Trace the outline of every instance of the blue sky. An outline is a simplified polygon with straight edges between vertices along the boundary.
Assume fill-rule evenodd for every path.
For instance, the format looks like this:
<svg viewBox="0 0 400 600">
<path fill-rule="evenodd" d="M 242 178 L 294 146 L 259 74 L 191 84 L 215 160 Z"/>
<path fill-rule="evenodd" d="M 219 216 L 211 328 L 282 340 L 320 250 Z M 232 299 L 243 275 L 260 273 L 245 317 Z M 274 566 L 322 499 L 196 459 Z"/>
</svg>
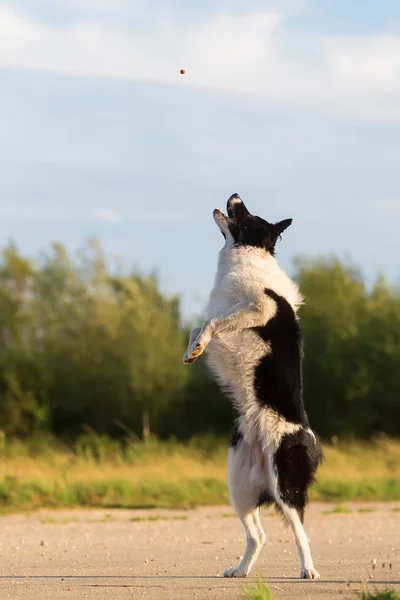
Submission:
<svg viewBox="0 0 400 600">
<path fill-rule="evenodd" d="M 400 7 L 397 0 L 246 0 L 205 0 L 201 3 L 151 0 L 0 0 L 0 246 L 13 238 L 24 253 L 35 256 L 55 239 L 75 251 L 87 237 L 99 236 L 109 257 L 118 256 L 148 272 L 157 267 L 164 290 L 183 293 L 185 316 L 199 312 L 211 286 L 222 239 L 212 220 L 212 209 L 224 206 L 230 193 L 239 192 L 251 211 L 271 221 L 293 216 L 294 221 L 277 250 L 278 260 L 290 271 L 292 257 L 297 254 L 350 256 L 371 282 L 380 269 L 393 282 L 399 281 L 400 153 Z"/>
</svg>

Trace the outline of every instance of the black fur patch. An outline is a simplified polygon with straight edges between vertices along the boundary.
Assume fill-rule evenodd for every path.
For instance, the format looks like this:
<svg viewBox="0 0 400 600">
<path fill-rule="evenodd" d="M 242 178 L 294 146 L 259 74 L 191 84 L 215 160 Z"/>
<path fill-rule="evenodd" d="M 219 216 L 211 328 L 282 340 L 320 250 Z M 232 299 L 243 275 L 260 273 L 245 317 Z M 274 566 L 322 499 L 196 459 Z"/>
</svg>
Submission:
<svg viewBox="0 0 400 600">
<path fill-rule="evenodd" d="M 229 223 L 229 229 L 236 244 L 242 246 L 252 246 L 266 249 L 273 255 L 275 250 L 275 246 L 280 234 L 276 230 L 275 225 L 269 223 L 258 217 L 249 216 L 242 225 L 238 226 L 235 222 Z"/>
<path fill-rule="evenodd" d="M 231 447 L 235 448 L 240 442 L 243 438 L 243 436 L 239 429 L 239 425 L 236 421 L 234 427 L 232 434 L 231 443 Z"/>
<path fill-rule="evenodd" d="M 260 496 L 257 507 L 259 507 L 263 505 L 269 505 L 273 503 L 274 502 L 274 498 L 270 492 L 266 490 L 264 490 L 260 495 Z"/>
<path fill-rule="evenodd" d="M 284 417 L 288 421 L 308 427 L 308 419 L 303 405 L 302 392 L 302 339 L 300 327 L 293 310 L 287 300 L 270 289 L 266 289 L 265 293 L 276 302 L 277 306 L 276 314 L 265 326 L 254 328 L 258 335 L 271 346 L 271 352 L 261 359 L 255 369 L 254 378 L 255 389 L 259 403 L 263 406 L 271 408 Z"/>
<path fill-rule="evenodd" d="M 274 457 L 274 461 L 278 478 L 279 493 L 282 500 L 290 506 L 296 508 L 303 523 L 304 511 L 307 501 L 307 489 L 314 480 L 316 470 L 322 459 L 322 452 L 320 443 L 318 439 L 314 439 L 313 435 L 301 428 L 298 432 L 284 436 Z"/>
</svg>

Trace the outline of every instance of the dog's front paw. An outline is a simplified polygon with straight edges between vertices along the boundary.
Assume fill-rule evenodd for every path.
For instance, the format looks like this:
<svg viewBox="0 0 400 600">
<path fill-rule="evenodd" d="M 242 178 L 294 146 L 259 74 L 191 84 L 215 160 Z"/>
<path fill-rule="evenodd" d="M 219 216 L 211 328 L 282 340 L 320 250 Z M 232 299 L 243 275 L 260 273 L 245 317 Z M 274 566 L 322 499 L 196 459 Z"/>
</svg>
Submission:
<svg viewBox="0 0 400 600">
<path fill-rule="evenodd" d="M 248 573 L 247 572 L 240 569 L 241 568 L 235 567 L 237 568 L 233 568 L 227 569 L 224 573 L 224 577 L 235 578 L 244 578 L 246 577 Z"/>
<path fill-rule="evenodd" d="M 196 361 L 199 356 L 204 352 L 205 348 L 205 346 L 199 342 L 196 341 L 196 342 L 189 347 L 184 356 L 183 360 L 184 364 L 191 364 Z"/>
<path fill-rule="evenodd" d="M 300 578 L 305 579 L 318 579 L 320 578 L 320 574 L 314 569 L 316 568 L 312 568 L 308 569 L 302 569 L 301 573 Z"/>
</svg>

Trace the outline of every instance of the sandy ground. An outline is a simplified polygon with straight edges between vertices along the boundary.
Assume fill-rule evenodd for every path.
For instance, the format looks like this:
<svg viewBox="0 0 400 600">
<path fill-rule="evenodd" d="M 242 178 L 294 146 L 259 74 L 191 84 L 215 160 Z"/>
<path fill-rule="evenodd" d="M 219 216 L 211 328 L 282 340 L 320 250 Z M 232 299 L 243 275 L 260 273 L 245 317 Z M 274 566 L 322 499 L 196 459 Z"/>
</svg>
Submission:
<svg viewBox="0 0 400 600">
<path fill-rule="evenodd" d="M 322 580 L 304 581 L 298 580 L 299 564 L 291 531 L 285 528 L 280 518 L 269 512 L 264 512 L 263 521 L 268 538 L 252 577 L 246 580 L 226 579 L 220 576 L 226 568 L 237 563 L 239 557 L 244 551 L 244 534 L 241 525 L 230 508 L 207 508 L 188 511 L 166 511 L 96 510 L 52 511 L 2 517 L 0 541 L 0 598 L 39 600 L 62 598 L 185 600 L 195 599 L 230 600 L 242 598 L 243 585 L 252 584 L 259 574 L 270 584 L 276 599 L 313 599 L 356 598 L 355 592 L 360 590 L 361 582 L 374 575 L 371 585 L 381 589 L 392 585 L 400 591 L 400 519 L 399 504 L 347 504 L 351 512 L 344 514 L 328 514 L 330 505 L 312 504 L 306 515 L 306 524 L 316 567 L 322 575 Z M 371 567 L 376 558 L 376 569 Z M 161 516 L 166 520 L 157 520 Z"/>
</svg>

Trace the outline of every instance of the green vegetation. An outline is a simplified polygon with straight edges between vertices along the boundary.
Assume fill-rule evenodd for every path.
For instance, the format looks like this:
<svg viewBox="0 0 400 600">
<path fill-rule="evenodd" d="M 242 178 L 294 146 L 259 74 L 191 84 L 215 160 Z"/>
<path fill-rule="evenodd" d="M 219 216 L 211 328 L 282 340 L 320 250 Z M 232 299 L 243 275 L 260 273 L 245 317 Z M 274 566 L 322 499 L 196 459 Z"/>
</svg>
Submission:
<svg viewBox="0 0 400 600">
<path fill-rule="evenodd" d="M 261 580 L 260 580 L 255 587 L 248 587 L 244 588 L 244 597 L 248 600 L 274 600 L 274 598 L 270 587 Z"/>
<path fill-rule="evenodd" d="M 259 580 L 256 586 L 248 587 L 244 587 L 244 597 L 248 600 L 274 600 L 274 597 L 270 588 L 270 587 L 261 580 Z M 373 591 L 375 592 L 365 591 L 356 594 L 360 600 L 400 600 L 400 593 L 392 589 L 381 591 Z"/>
<path fill-rule="evenodd" d="M 378 592 L 380 591 L 371 592 L 367 591 L 360 594 L 359 595 L 360 600 L 400 600 L 400 592 L 393 590 L 387 590 Z"/>
<path fill-rule="evenodd" d="M 381 276 L 371 290 L 367 290 L 361 275 L 355 268 L 335 260 L 311 260 L 303 259 L 297 261 L 297 279 L 306 302 L 300 313 L 305 339 L 305 385 L 307 405 L 313 425 L 323 437 L 334 435 L 344 436 L 367 437 L 377 431 L 399 436 L 399 424 L 393 421 L 400 418 L 400 378 L 398 368 L 400 357 L 400 293 L 398 289 L 390 289 Z"/>
<path fill-rule="evenodd" d="M 181 361 L 189 335 L 181 320 L 178 297 L 168 297 L 160 291 L 157 277 L 131 272 L 120 265 L 109 266 L 98 243 L 87 243 L 74 258 L 58 243 L 36 261 L 22 257 L 12 243 L 0 254 L 0 508 L 27 509 L 39 506 L 160 507 L 186 507 L 229 502 L 226 486 L 226 447 L 233 420 L 229 401 L 221 396 L 202 359 L 188 369 Z M 400 445 L 394 438 L 400 435 L 400 292 L 379 279 L 369 291 L 356 269 L 337 260 L 296 260 L 295 276 L 307 301 L 300 313 L 305 340 L 305 398 L 312 425 L 324 439 L 325 461 L 310 497 L 340 503 L 353 500 L 400 500 Z"/>
<path fill-rule="evenodd" d="M 165 521 L 174 520 L 172 521 L 181 520 L 186 520 L 189 518 L 186 516 L 175 516 L 171 518 L 172 517 L 161 515 L 150 515 L 152 516 L 142 517 L 134 517 L 129 520 L 132 522 L 142 522 Z"/>
<path fill-rule="evenodd" d="M 227 436 L 233 423 L 230 403 L 220 395 L 202 360 L 189 368 L 183 366 L 182 359 L 189 333 L 182 325 L 178 297 L 168 297 L 161 293 L 157 278 L 130 271 L 119 264 L 109 266 L 98 243 L 87 243 L 74 257 L 58 244 L 35 261 L 22 256 L 12 243 L 0 253 L 0 429 L 8 436 L 22 438 L 49 433 L 63 440 L 75 440 L 85 431 L 110 436 L 96 448 L 81 438 L 81 452 L 100 453 L 117 438 L 147 438 L 151 433 L 164 439 L 174 435 L 180 439 L 211 434 Z M 325 440 L 335 436 L 367 439 L 383 432 L 393 437 L 400 435 L 400 375 L 400 291 L 389 287 L 381 277 L 370 290 L 366 287 L 359 272 L 350 265 L 334 259 L 302 259 L 295 260 L 295 276 L 305 297 L 305 305 L 299 310 L 305 341 L 305 398 L 312 425 Z"/>
<path fill-rule="evenodd" d="M 269 586 L 260 580 L 255 587 L 248 587 L 244 588 L 244 597 L 248 600 L 274 600 L 274 597 Z M 391 590 L 377 591 L 372 592 L 368 591 L 365 591 L 357 595 L 360 600 L 400 600 L 400 593 L 392 589 Z"/>
<path fill-rule="evenodd" d="M 339 514 L 348 513 L 352 512 L 346 507 L 341 505 L 339 505 L 330 510 L 323 511 L 323 514 Z"/>
<path fill-rule="evenodd" d="M 113 440 L 92 432 L 68 445 L 45 437 L 33 438 L 25 442 L 2 438 L 0 448 L 0 507 L 3 511 L 28 510 L 40 507 L 69 507 L 82 506 L 106 508 L 118 507 L 141 508 L 187 508 L 204 505 L 221 505 L 229 503 L 226 481 L 226 453 L 227 439 L 196 438 L 184 443 L 172 440 L 162 441 L 151 438 L 144 442 Z M 345 442 L 324 446 L 325 454 L 330 456 L 321 467 L 317 482 L 311 490 L 311 499 L 341 503 L 356 500 L 400 500 L 400 443 L 385 437 L 370 442 L 358 443 Z M 343 512 L 347 509 L 339 505 L 332 512 Z M 350 457 L 346 464 L 343 457 Z M 233 513 L 224 514 L 228 519 Z"/>
<path fill-rule="evenodd" d="M 369 478 L 355 482 L 351 482 L 344 478 L 342 481 L 338 480 L 324 480 L 320 478 L 312 490 L 311 495 L 313 499 L 325 501 L 352 501 L 377 501 L 396 500 L 400 499 L 400 480 L 389 478 L 373 480 Z"/>
<path fill-rule="evenodd" d="M 0 428 L 8 435 L 24 437 L 50 431 L 57 436 L 75 437 L 88 428 L 117 437 L 123 434 L 149 436 L 151 426 L 162 434 L 169 434 L 166 417 L 182 401 L 188 375 L 181 362 L 186 337 L 180 325 L 178 298 L 165 298 L 159 291 L 156 276 L 144 277 L 138 274 L 124 276 L 111 275 L 99 245 L 92 243 L 83 248 L 74 262 L 62 246 L 55 244 L 52 251 L 35 264 L 21 257 L 13 245 L 3 250 L 0 270 Z"/>
</svg>

